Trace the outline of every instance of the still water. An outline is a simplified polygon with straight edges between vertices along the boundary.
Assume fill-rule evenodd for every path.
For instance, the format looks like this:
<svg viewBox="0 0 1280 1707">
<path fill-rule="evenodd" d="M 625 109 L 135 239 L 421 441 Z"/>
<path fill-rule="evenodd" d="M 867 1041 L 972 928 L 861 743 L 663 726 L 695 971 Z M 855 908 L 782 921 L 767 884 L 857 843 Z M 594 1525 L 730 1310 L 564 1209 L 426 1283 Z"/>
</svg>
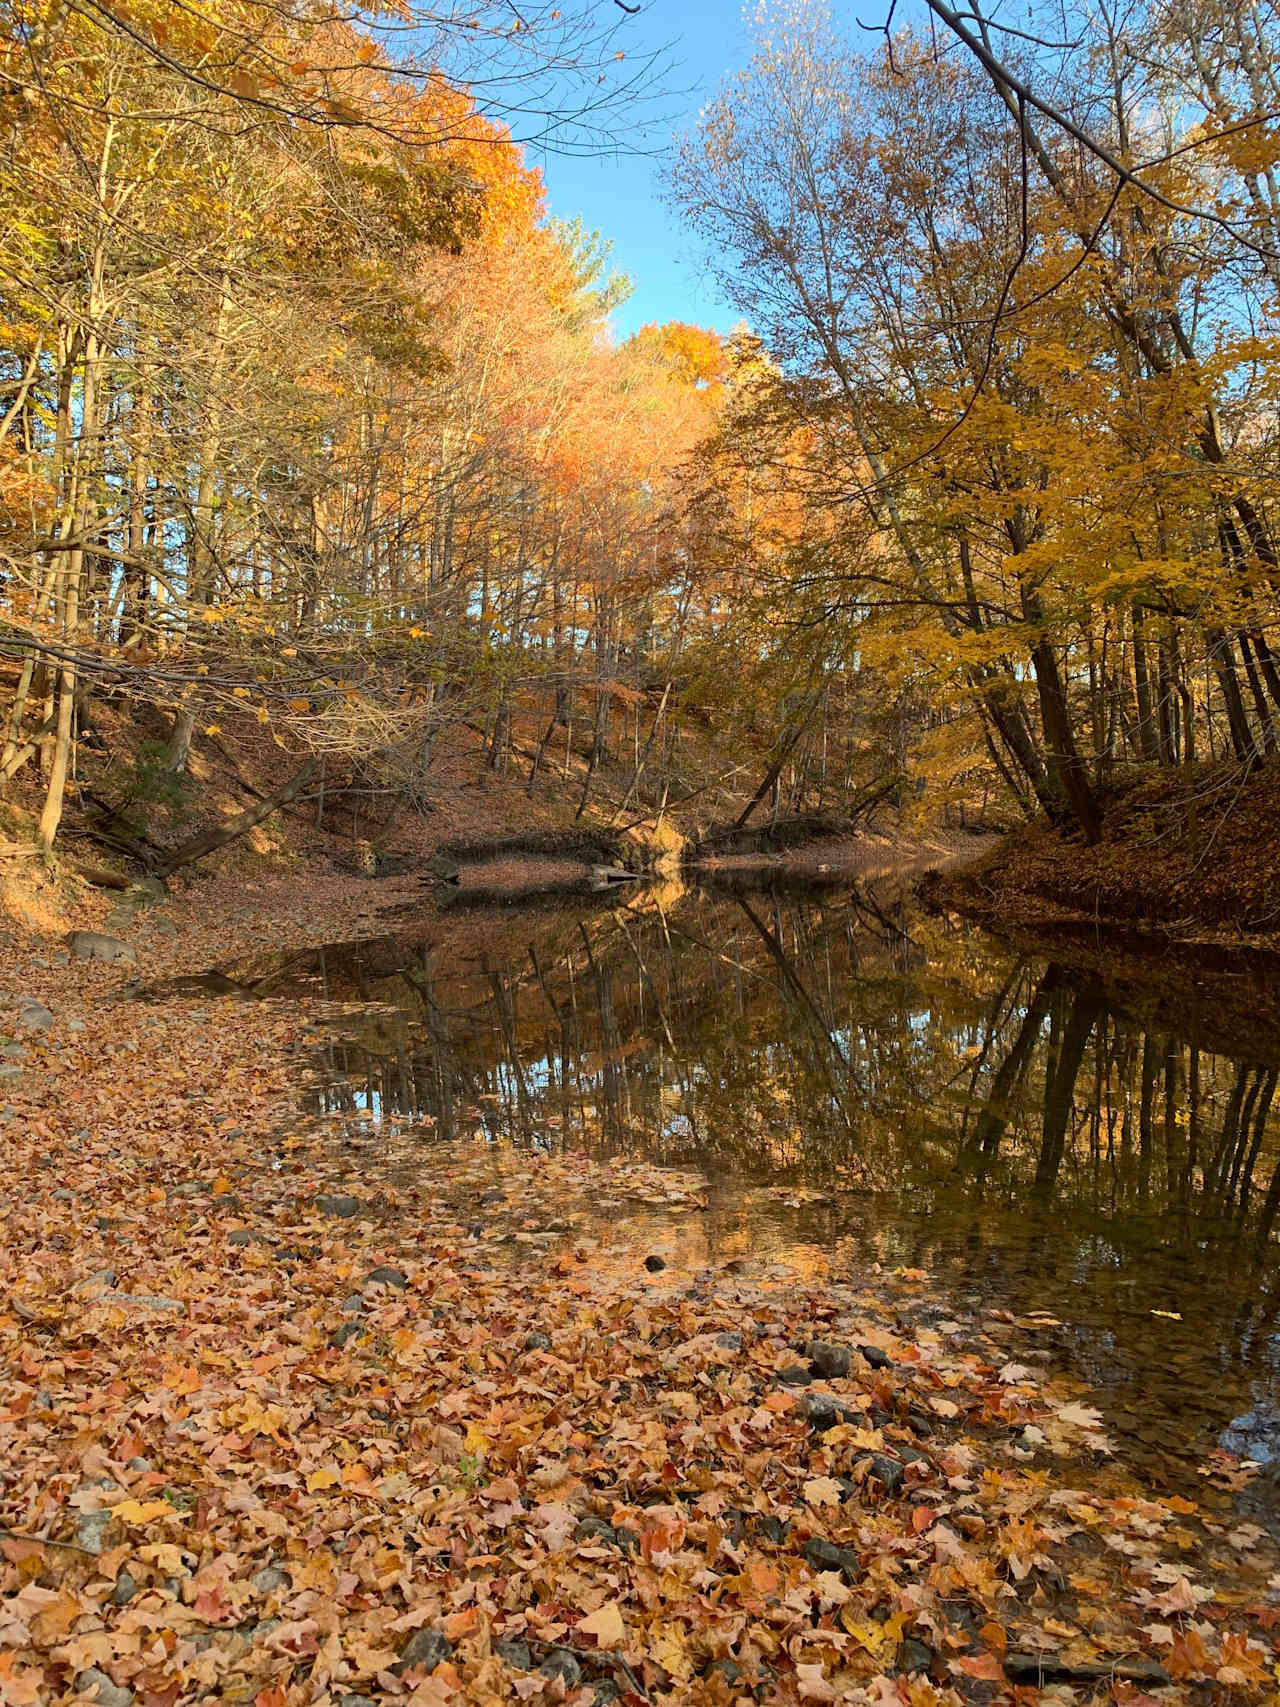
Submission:
<svg viewBox="0 0 1280 1707">
<path fill-rule="evenodd" d="M 815 891 L 649 891 L 618 906 L 406 917 L 403 933 L 228 972 L 261 994 L 312 993 L 369 1006 L 344 1018 L 325 1047 L 316 1111 L 366 1116 L 420 1133 L 424 1168 L 434 1143 L 476 1134 L 519 1146 L 573 1145 L 701 1171 L 710 1180 L 710 1209 L 696 1229 L 710 1263 L 747 1255 L 803 1264 L 817 1251 L 836 1272 L 855 1279 L 882 1264 L 928 1269 L 938 1317 L 980 1304 L 1029 1315 L 1027 1349 L 1087 1382 L 1116 1440 L 1155 1486 L 1187 1486 L 1216 1447 L 1269 1464 L 1244 1496 L 1249 1511 L 1271 1528 L 1280 1509 L 1280 1154 L 1280 1033 L 1251 981 L 1181 979 L 1176 989 L 1098 961 L 1084 971 L 1066 953 L 1020 950 L 956 918 L 913 911 L 903 887 L 890 881 Z"/>
</svg>

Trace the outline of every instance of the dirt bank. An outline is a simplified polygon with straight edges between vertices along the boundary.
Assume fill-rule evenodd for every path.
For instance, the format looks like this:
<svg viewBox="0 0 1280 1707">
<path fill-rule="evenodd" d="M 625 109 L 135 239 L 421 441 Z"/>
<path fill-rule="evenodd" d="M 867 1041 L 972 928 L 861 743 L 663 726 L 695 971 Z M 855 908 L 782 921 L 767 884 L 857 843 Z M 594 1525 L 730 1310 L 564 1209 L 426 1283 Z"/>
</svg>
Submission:
<svg viewBox="0 0 1280 1707">
<path fill-rule="evenodd" d="M 1037 929 L 1083 923 L 1096 930 L 1112 927 L 1188 942 L 1280 944 L 1280 761 L 1271 760 L 1251 772 L 1225 765 L 1189 767 L 1113 791 L 1107 800 L 1102 840 L 1092 847 L 1038 824 L 1017 830 L 971 864 L 949 871 L 929 889 L 934 896 L 1000 929 Z"/>
</svg>

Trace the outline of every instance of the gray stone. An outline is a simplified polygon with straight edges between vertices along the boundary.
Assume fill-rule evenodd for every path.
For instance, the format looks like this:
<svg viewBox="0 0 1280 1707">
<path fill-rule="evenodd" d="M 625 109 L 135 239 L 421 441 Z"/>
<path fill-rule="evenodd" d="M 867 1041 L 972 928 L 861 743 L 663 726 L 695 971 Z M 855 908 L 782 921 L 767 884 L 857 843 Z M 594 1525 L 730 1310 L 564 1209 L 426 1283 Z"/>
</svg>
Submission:
<svg viewBox="0 0 1280 1707">
<path fill-rule="evenodd" d="M 795 1386 L 807 1386 L 812 1378 L 808 1368 L 800 1365 L 789 1365 L 775 1371 L 775 1380 L 781 1384 Z"/>
<path fill-rule="evenodd" d="M 245 1247 L 255 1242 L 255 1234 L 247 1228 L 236 1228 L 229 1231 L 226 1236 L 228 1244 L 238 1247 Z"/>
<path fill-rule="evenodd" d="M 276 1566 L 269 1565 L 256 1572 L 251 1579 L 253 1586 L 259 1593 L 264 1595 L 272 1593 L 279 1589 L 289 1586 L 290 1580 L 288 1573 Z"/>
<path fill-rule="evenodd" d="M 250 1633 L 254 1639 L 261 1639 L 268 1635 L 280 1626 L 283 1621 L 278 1618 L 267 1618 L 258 1621 L 252 1627 Z"/>
<path fill-rule="evenodd" d="M 884 1351 L 877 1347 L 869 1345 L 859 1345 L 857 1348 L 860 1354 L 870 1367 L 877 1370 L 884 1370 L 892 1367 L 892 1361 Z"/>
<path fill-rule="evenodd" d="M 29 1051 L 26 1046 L 15 1042 L 0 1044 L 0 1056 L 11 1061 L 23 1061 L 29 1059 Z"/>
<path fill-rule="evenodd" d="M 667 1267 L 665 1259 L 656 1253 L 652 1253 L 644 1258 L 644 1267 L 651 1272 L 659 1272 Z"/>
<path fill-rule="evenodd" d="M 367 1278 L 369 1282 L 391 1287 L 398 1290 L 405 1290 L 408 1286 L 407 1277 L 400 1271 L 388 1265 L 381 1265 L 372 1271 Z"/>
<path fill-rule="evenodd" d="M 742 1351 L 742 1335 L 738 1332 L 725 1332 L 716 1336 L 716 1343 L 718 1347 L 735 1352 Z"/>
<path fill-rule="evenodd" d="M 115 937 L 98 932 L 77 930 L 67 934 L 66 941 L 72 958 L 110 962 L 136 962 L 136 953 L 132 946 Z"/>
<path fill-rule="evenodd" d="M 883 1454 L 871 1455 L 868 1478 L 879 1481 L 886 1494 L 892 1496 L 899 1492 L 903 1485 L 905 1474 L 904 1464 Z"/>
<path fill-rule="evenodd" d="M 316 1209 L 321 1213 L 345 1218 L 351 1218 L 358 1214 L 361 1206 L 356 1198 L 347 1194 L 319 1193 L 314 1200 Z"/>
<path fill-rule="evenodd" d="M 110 1524 L 112 1515 L 110 1509 L 82 1513 L 76 1525 L 76 1544 L 87 1553 L 96 1556 L 102 1552 L 106 1531 Z"/>
<path fill-rule="evenodd" d="M 617 1545 L 617 1533 L 613 1526 L 604 1520 L 593 1516 L 588 1516 L 578 1523 L 574 1531 L 574 1540 L 580 1542 Z"/>
<path fill-rule="evenodd" d="M 552 1348 L 552 1342 L 549 1336 L 539 1331 L 528 1334 L 524 1342 L 526 1350 L 551 1352 Z"/>
<path fill-rule="evenodd" d="M 531 1670 L 533 1663 L 530 1648 L 526 1642 L 516 1639 L 502 1639 L 494 1643 L 494 1651 L 510 1668 L 527 1672 Z"/>
<path fill-rule="evenodd" d="M 122 1571 L 118 1576 L 109 1598 L 112 1604 L 121 1607 L 128 1605 L 135 1597 L 138 1591 L 138 1586 L 134 1578 L 126 1571 Z"/>
<path fill-rule="evenodd" d="M 896 1667 L 899 1673 L 908 1674 L 930 1671 L 934 1656 L 932 1650 L 924 1644 L 914 1639 L 907 1638 L 900 1643 L 897 1654 Z"/>
<path fill-rule="evenodd" d="M 31 998 L 19 998 L 17 1020 L 19 1027 L 28 1031 L 42 1031 L 50 1029 L 54 1023 L 54 1016 L 51 1010 L 43 1004 Z"/>
<path fill-rule="evenodd" d="M 361 1322 L 355 1319 L 347 1319 L 329 1335 L 329 1344 L 335 1348 L 341 1350 L 354 1338 L 362 1334 L 364 1330 Z"/>
<path fill-rule="evenodd" d="M 566 1648 L 553 1648 L 539 1667 L 539 1672 L 549 1679 L 562 1679 L 567 1689 L 575 1688 L 581 1680 L 582 1672 L 579 1661 L 573 1652 Z"/>
<path fill-rule="evenodd" d="M 399 1676 L 412 1669 L 430 1673 L 453 1653 L 452 1644 L 442 1632 L 429 1629 L 421 1629 L 411 1636 L 401 1651 L 398 1661 L 391 1669 Z"/>
<path fill-rule="evenodd" d="M 757 1520 L 756 1527 L 758 1534 L 766 1541 L 774 1545 L 781 1545 L 785 1543 L 791 1527 L 790 1521 L 781 1519 L 774 1514 L 766 1514 Z"/>
<path fill-rule="evenodd" d="M 838 1571 L 851 1580 L 860 1573 L 861 1567 L 858 1553 L 854 1550 L 841 1548 L 820 1537 L 814 1537 L 806 1544 L 805 1559 L 816 1572 Z"/>
<path fill-rule="evenodd" d="M 72 1018 L 65 1022 L 67 1031 L 78 1034 L 84 1033 L 87 1029 L 86 1022 L 77 1018 Z"/>
<path fill-rule="evenodd" d="M 53 1189 L 50 1195 L 52 1201 L 66 1202 L 70 1203 L 75 1201 L 75 1195 L 69 1188 L 62 1187 Z"/>
<path fill-rule="evenodd" d="M 827 1379 L 848 1376 L 851 1366 L 851 1353 L 850 1348 L 814 1339 L 805 1343 L 804 1352 L 809 1361 L 812 1374 Z"/>
<path fill-rule="evenodd" d="M 92 1692 L 100 1707 L 131 1707 L 135 1695 L 130 1689 L 115 1684 L 109 1675 L 99 1668 L 92 1667 L 78 1673 L 75 1680 L 76 1688 L 81 1693 Z"/>
<path fill-rule="evenodd" d="M 153 1467 L 151 1463 L 146 1457 L 136 1456 L 129 1460 L 126 1467 L 132 1472 L 140 1474 L 149 1473 Z"/>
<path fill-rule="evenodd" d="M 378 1707 L 372 1698 L 358 1693 L 346 1693 L 339 1697 L 339 1707 Z"/>
<path fill-rule="evenodd" d="M 358 1315 L 363 1311 L 365 1302 L 362 1294 L 358 1293 L 349 1294 L 344 1300 L 341 1307 L 344 1314 L 351 1315 Z"/>
<path fill-rule="evenodd" d="M 842 1424 L 856 1424 L 862 1420 L 860 1414 L 852 1405 L 830 1393 L 820 1390 L 805 1393 L 801 1398 L 797 1407 L 798 1414 L 810 1423 L 815 1432 L 825 1432 Z"/>
</svg>

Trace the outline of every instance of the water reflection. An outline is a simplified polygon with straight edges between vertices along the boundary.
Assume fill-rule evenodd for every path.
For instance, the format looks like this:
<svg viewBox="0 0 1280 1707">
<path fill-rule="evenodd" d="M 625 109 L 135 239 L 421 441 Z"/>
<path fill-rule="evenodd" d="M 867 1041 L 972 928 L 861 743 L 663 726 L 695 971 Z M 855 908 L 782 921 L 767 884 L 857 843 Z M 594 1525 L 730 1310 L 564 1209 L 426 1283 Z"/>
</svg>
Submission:
<svg viewBox="0 0 1280 1707">
<path fill-rule="evenodd" d="M 508 915 L 495 930 L 385 938 L 273 970 L 262 981 L 279 990 L 293 980 L 384 1009 L 358 1016 L 328 1048 L 323 1111 L 391 1115 L 449 1140 L 476 1132 L 521 1144 L 567 1141 L 706 1171 L 713 1205 L 702 1227 L 710 1261 L 743 1244 L 778 1255 L 818 1245 L 853 1274 L 878 1258 L 940 1271 L 957 1294 L 1042 1313 L 1035 1342 L 1106 1395 L 1114 1426 L 1159 1466 L 1198 1458 L 1216 1437 L 1263 1460 L 1280 1449 L 1276 1219 L 1280 1206 L 1279 1052 L 1260 1014 L 1232 1015 L 1229 1003 L 1019 953 L 953 918 L 916 915 L 890 885 L 809 894 L 649 895 L 602 914 Z"/>
</svg>

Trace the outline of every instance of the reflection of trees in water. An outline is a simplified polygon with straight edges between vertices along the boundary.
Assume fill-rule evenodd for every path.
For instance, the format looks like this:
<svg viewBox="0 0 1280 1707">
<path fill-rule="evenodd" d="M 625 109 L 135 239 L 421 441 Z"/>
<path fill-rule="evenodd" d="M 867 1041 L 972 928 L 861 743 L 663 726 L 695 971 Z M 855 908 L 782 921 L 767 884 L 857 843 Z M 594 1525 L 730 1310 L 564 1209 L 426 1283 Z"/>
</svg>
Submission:
<svg viewBox="0 0 1280 1707">
<path fill-rule="evenodd" d="M 1185 1250 L 1199 1237 L 1249 1231 L 1255 1253 L 1267 1246 L 1280 1206 L 1274 1119 L 1277 1069 L 1211 1052 L 1166 1031 L 1061 966 L 1016 961 L 996 944 L 933 919 L 911 919 L 897 899 L 865 891 L 814 900 L 761 896 L 684 902 L 669 912 L 634 910 L 566 923 L 558 941 L 513 945 L 507 963 L 491 956 L 466 980 L 451 975 L 438 948 L 343 976 L 370 999 L 396 1002 L 397 1016 L 365 1020 L 352 1044 L 333 1046 L 331 1064 L 342 1081 L 326 1094 L 326 1107 L 367 1107 L 433 1122 L 442 1137 L 482 1128 L 521 1142 L 563 1127 L 606 1149 L 642 1144 L 656 1158 L 745 1175 L 906 1192 L 934 1211 L 964 1195 L 992 1209 L 1048 1204 L 1102 1218 L 1113 1241 L 1160 1239 Z"/>
</svg>

